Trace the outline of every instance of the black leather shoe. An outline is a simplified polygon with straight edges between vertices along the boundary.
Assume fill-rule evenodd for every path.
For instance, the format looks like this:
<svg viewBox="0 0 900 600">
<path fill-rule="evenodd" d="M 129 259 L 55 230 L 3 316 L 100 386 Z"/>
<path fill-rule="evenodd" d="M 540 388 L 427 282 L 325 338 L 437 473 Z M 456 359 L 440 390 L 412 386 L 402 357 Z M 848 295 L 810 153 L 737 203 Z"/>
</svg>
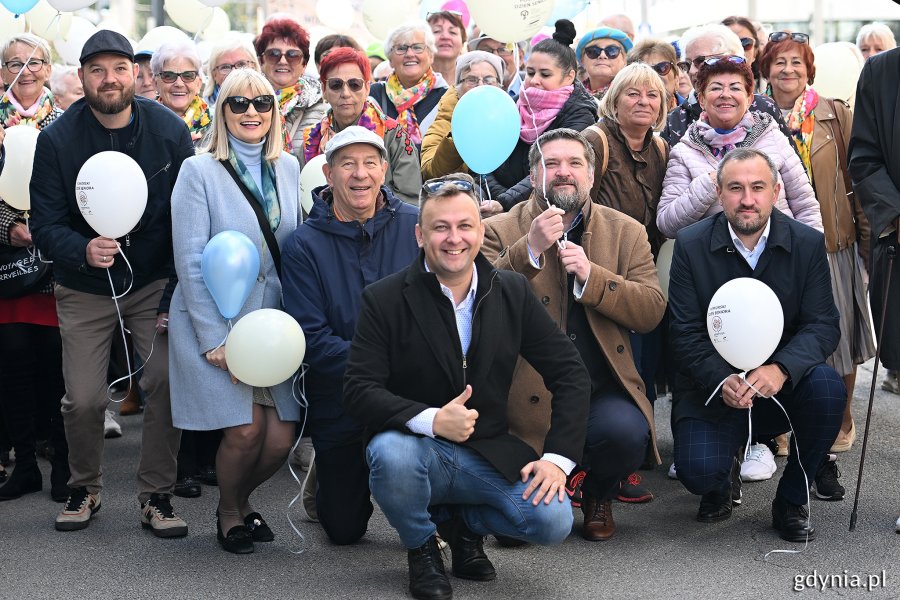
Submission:
<svg viewBox="0 0 900 600">
<path fill-rule="evenodd" d="M 496 571 L 484 552 L 483 543 L 484 538 L 470 531 L 465 524 L 461 516 L 457 514 L 448 521 L 442 523 L 437 526 L 440 536 L 449 544 L 452 555 L 452 574 L 459 578 L 480 581 L 488 581 L 496 578 Z"/>
<path fill-rule="evenodd" d="M 409 578 L 410 576 L 409 590 L 412 597 L 418 600 L 452 600 L 452 589 L 448 580 L 435 536 L 432 536 L 424 545 L 418 548 L 408 550 Z"/>
<path fill-rule="evenodd" d="M 42 476 L 36 464 L 26 465 L 26 464 L 17 465 L 5 484 L 0 487 L 0 501 L 5 501 L 19 498 L 25 494 L 41 491 L 42 487 Z"/>
<path fill-rule="evenodd" d="M 216 470 L 214 466 L 209 466 L 205 467 L 201 467 L 195 478 L 205 485 L 214 486 L 218 485 Z"/>
<path fill-rule="evenodd" d="M 246 554 L 254 552 L 254 548 L 252 535 L 245 525 L 238 525 L 231 528 L 227 534 L 223 535 L 219 519 L 217 515 L 217 539 L 222 548 L 229 552 L 237 554 Z"/>
<path fill-rule="evenodd" d="M 809 525 L 808 510 L 807 505 L 795 505 L 777 495 L 772 505 L 772 526 L 778 530 L 781 538 L 791 542 L 803 542 L 815 540 L 816 530 Z"/>
<path fill-rule="evenodd" d="M 495 535 L 496 540 L 499 546 L 505 548 L 515 548 L 527 546 L 529 543 L 526 541 L 514 538 L 499 535 Z"/>
<path fill-rule="evenodd" d="M 187 498 L 195 498 L 201 496 L 202 490 L 200 483 L 192 476 L 185 476 L 185 477 L 177 480 L 173 488 L 173 494 L 180 497 Z"/>
<path fill-rule="evenodd" d="M 731 517 L 732 513 L 732 506 L 731 489 L 725 491 L 717 490 L 702 495 L 700 505 L 697 516 L 697 521 L 707 523 L 711 523 L 725 520 Z"/>
<path fill-rule="evenodd" d="M 268 524 L 258 512 L 254 512 L 249 514 L 244 518 L 244 522 L 251 535 L 254 542 L 270 542 L 274 540 L 274 534 Z"/>
</svg>

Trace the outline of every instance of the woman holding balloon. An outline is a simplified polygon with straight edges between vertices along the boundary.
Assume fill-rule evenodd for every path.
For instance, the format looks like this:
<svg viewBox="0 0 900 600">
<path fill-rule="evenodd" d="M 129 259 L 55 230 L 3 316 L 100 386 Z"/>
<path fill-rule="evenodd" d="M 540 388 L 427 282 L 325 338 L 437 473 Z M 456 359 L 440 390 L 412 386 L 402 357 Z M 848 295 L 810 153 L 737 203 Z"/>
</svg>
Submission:
<svg viewBox="0 0 900 600">
<path fill-rule="evenodd" d="M 224 550 L 235 553 L 252 553 L 254 542 L 272 541 L 274 535 L 262 517 L 250 504 L 250 494 L 282 466 L 292 445 L 300 410 L 292 395 L 290 380 L 263 388 L 240 383 L 230 372 L 225 353 L 230 321 L 262 308 L 281 308 L 280 246 L 299 224 L 299 166 L 293 157 L 283 151 L 283 132 L 275 101 L 275 91 L 262 74 L 250 69 L 234 70 L 223 82 L 207 147 L 184 163 L 172 196 L 173 241 L 178 282 L 172 300 L 169 325 L 171 400 L 175 427 L 194 430 L 224 430 L 216 459 L 220 498 L 217 511 L 218 539 Z"/>
</svg>

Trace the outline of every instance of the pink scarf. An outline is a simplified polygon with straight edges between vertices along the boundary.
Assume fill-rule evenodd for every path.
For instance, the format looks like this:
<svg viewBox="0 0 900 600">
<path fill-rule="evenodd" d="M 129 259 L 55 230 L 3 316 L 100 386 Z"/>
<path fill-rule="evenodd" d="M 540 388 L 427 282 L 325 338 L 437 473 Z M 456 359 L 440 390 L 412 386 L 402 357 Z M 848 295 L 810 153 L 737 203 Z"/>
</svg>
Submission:
<svg viewBox="0 0 900 600">
<path fill-rule="evenodd" d="M 518 100 L 518 106 L 521 122 L 520 140 L 532 145 L 543 132 L 547 130 L 573 92 L 575 85 L 569 85 L 550 91 L 534 87 L 523 88 L 522 92 Z"/>
</svg>

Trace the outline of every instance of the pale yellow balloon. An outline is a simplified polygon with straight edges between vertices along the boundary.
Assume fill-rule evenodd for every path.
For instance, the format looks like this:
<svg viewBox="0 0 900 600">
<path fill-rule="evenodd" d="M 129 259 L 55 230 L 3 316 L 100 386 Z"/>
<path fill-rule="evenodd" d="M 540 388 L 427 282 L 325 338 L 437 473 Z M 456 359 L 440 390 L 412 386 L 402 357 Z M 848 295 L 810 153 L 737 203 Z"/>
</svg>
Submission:
<svg viewBox="0 0 900 600">
<path fill-rule="evenodd" d="M 21 15 L 17 18 L 9 11 L 4 8 L 0 8 L 0 39 L 4 40 L 21 33 L 24 33 L 26 28 L 26 20 Z"/>
<path fill-rule="evenodd" d="M 816 76 L 813 86 L 820 96 L 837 98 L 848 102 L 853 108 L 858 79 L 865 61 L 856 45 L 848 42 L 830 42 L 817 46 L 814 50 L 816 70 Z"/>
<path fill-rule="evenodd" d="M 271 387 L 290 379 L 301 366 L 306 348 L 305 336 L 298 322 L 284 311 L 273 309 L 259 309 L 245 315 L 235 324 L 226 341 L 225 347 L 226 361 L 230 372 L 239 380 L 248 385 L 256 387 Z"/>
<path fill-rule="evenodd" d="M 32 33 L 49 41 L 66 38 L 72 23 L 72 14 L 67 12 L 65 13 L 60 13 L 45 0 L 40 0 L 25 16 Z"/>
<path fill-rule="evenodd" d="M 227 35 L 231 28 L 230 20 L 226 12 L 220 8 L 216 7 L 211 9 L 213 14 L 209 19 L 207 24 L 204 25 L 198 34 L 198 38 L 213 42 L 219 40 Z"/>
<path fill-rule="evenodd" d="M 39 132 L 35 127 L 27 125 L 16 125 L 6 129 L 5 133 L 4 146 L 6 153 L 6 160 L 3 170 L 0 174 L 0 197 L 9 205 L 16 209 L 26 211 L 30 210 L 30 194 L 29 189 L 32 172 L 36 144 Z"/>
<path fill-rule="evenodd" d="M 168 15 L 177 26 L 186 31 L 193 33 L 201 30 L 209 24 L 213 17 L 213 8 L 202 3 L 198 0 L 165 0 L 164 5 L 165 10 Z"/>
</svg>

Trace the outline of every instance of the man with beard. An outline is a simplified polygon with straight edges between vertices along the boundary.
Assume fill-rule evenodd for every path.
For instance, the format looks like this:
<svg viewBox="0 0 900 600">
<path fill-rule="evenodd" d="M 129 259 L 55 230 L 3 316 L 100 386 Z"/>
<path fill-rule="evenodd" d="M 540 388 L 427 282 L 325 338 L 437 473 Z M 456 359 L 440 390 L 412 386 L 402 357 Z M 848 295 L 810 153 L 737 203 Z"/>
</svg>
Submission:
<svg viewBox="0 0 900 600">
<path fill-rule="evenodd" d="M 86 94 L 39 136 L 35 154 L 35 169 L 31 184 L 33 240 L 45 257 L 54 262 L 55 292 L 63 352 L 63 367 L 66 389 L 62 409 L 69 451 L 71 496 L 55 521 L 57 531 L 84 529 L 101 505 L 101 464 L 104 435 L 104 413 L 108 402 L 106 378 L 113 332 L 122 324 L 131 332 L 136 351 L 145 361 L 141 383 L 146 396 L 138 483 L 142 525 L 160 537 L 186 536 L 187 524 L 175 514 L 169 501 L 176 476 L 176 457 L 181 433 L 172 426 L 169 394 L 166 332 L 169 300 L 175 283 L 172 251 L 170 197 L 183 160 L 194 154 L 190 137 L 182 121 L 160 104 L 134 96 L 137 70 L 129 41 L 119 34 L 104 29 L 91 37 L 83 47 L 78 74 Z M 99 236 L 83 218 L 76 192 L 76 178 L 87 159 L 102 151 L 121 151 L 138 163 L 147 179 L 148 195 L 145 210 L 134 230 L 117 240 Z"/>
<path fill-rule="evenodd" d="M 723 211 L 678 232 L 670 273 L 671 348 L 677 369 L 673 389 L 672 425 L 677 476 L 691 493 L 702 495 L 697 521 L 710 523 L 727 519 L 741 500 L 739 465 L 735 454 L 748 438 L 748 409 L 752 407 L 752 428 L 755 435 L 780 434 L 793 429 L 793 444 L 772 505 L 772 525 L 786 541 L 801 542 L 814 539 L 816 531 L 808 522 L 808 483 L 824 460 L 841 424 L 846 396 L 842 378 L 824 362 L 836 347 L 840 336 L 839 316 L 833 299 L 823 234 L 772 209 L 779 192 L 776 167 L 765 153 L 749 148 L 732 149 L 718 165 L 716 188 Z M 746 373 L 746 379 L 717 353 L 707 331 L 707 311 L 714 294 L 724 283 L 736 278 L 753 278 L 768 285 L 779 298 L 784 314 L 784 330 L 776 350 L 763 365 Z M 790 420 L 772 399 L 776 395 Z"/>
<path fill-rule="evenodd" d="M 636 470 L 643 460 L 648 441 L 654 439 L 653 412 L 631 354 L 629 331 L 648 332 L 660 323 L 665 307 L 645 228 L 627 215 L 590 201 L 595 161 L 593 149 L 582 135 L 570 129 L 559 129 L 543 134 L 532 147 L 529 156 L 533 192 L 529 200 L 485 222 L 484 254 L 496 267 L 525 274 L 532 290 L 557 324 L 575 344 L 591 378 L 591 400 L 583 465 L 586 471 L 581 488 L 584 517 L 583 538 L 592 541 L 608 540 L 616 531 L 610 505 L 621 479 Z M 539 454 L 551 417 L 551 396 L 537 372 L 520 358 L 509 399 L 510 431 L 528 442 Z"/>
</svg>

